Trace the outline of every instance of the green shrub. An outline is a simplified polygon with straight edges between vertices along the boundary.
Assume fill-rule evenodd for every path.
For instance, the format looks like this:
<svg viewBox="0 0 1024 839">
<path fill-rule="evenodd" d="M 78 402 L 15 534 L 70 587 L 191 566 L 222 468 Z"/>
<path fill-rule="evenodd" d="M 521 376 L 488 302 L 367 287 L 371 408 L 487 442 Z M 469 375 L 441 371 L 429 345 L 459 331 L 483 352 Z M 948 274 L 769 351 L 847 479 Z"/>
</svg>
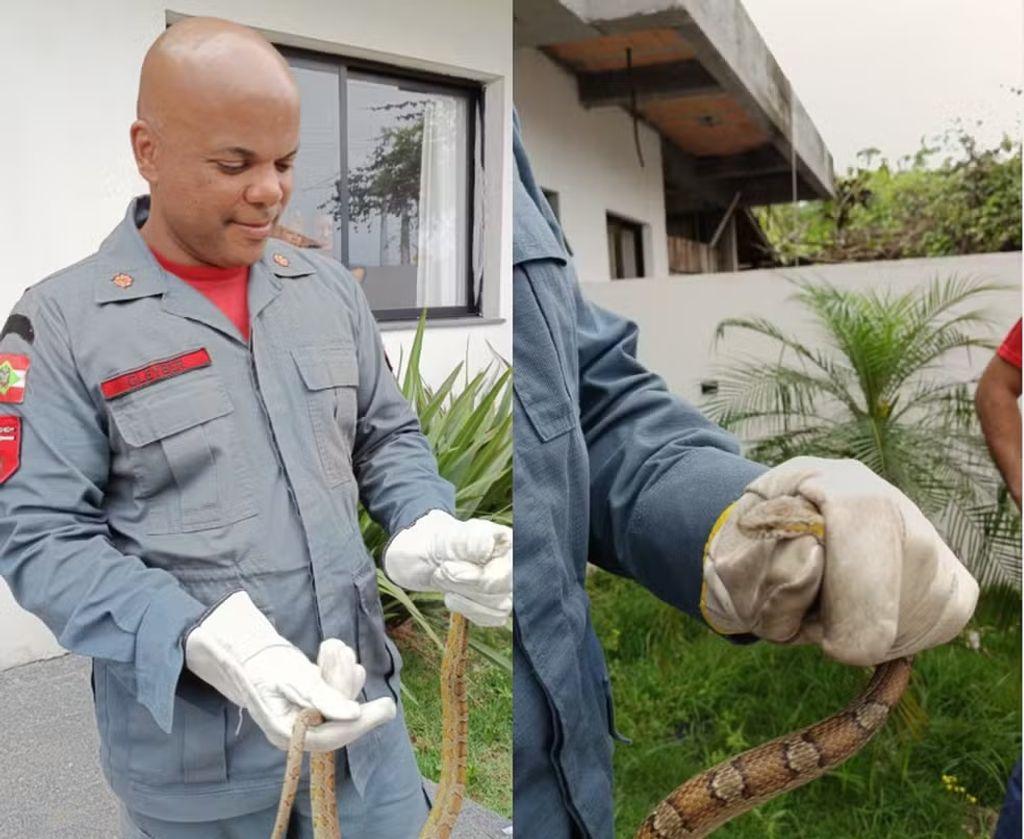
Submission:
<svg viewBox="0 0 1024 839">
<path fill-rule="evenodd" d="M 501 359 L 470 378 L 463 363 L 458 364 L 439 387 L 433 389 L 421 378 L 420 363 L 425 327 L 425 312 L 420 319 L 408 359 L 400 359 L 397 373 L 403 393 L 417 413 L 423 431 L 433 448 L 441 475 L 452 483 L 456 490 L 457 513 L 460 518 L 480 517 L 508 525 L 512 523 L 512 461 L 511 366 Z M 397 624 L 409 616 L 440 648 L 444 645 L 443 636 L 447 618 L 441 594 L 428 592 L 406 592 L 394 584 L 378 568 L 378 577 L 385 617 L 389 624 Z M 364 509 L 360 511 L 360 525 L 365 543 L 377 560 L 389 536 L 371 519 Z M 511 660 L 506 650 L 481 640 L 480 633 L 470 632 L 470 644 L 494 663 L 511 673 Z"/>
</svg>

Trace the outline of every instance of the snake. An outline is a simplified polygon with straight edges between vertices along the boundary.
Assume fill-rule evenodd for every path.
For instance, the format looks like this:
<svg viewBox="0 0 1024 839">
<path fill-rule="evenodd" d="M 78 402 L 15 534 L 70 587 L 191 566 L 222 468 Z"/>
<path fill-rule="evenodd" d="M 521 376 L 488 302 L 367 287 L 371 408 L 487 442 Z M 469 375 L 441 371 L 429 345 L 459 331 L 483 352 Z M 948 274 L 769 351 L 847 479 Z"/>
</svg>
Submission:
<svg viewBox="0 0 1024 839">
<path fill-rule="evenodd" d="M 468 642 L 468 623 L 463 615 L 452 612 L 441 666 L 442 738 L 441 770 L 435 799 L 419 839 L 449 839 L 461 809 L 465 793 L 468 746 L 468 710 L 465 677 Z M 312 752 L 310 756 L 310 794 L 314 839 L 341 839 L 335 784 L 335 757 L 333 752 Z M 302 771 L 306 730 L 323 722 L 323 716 L 314 709 L 305 709 L 298 714 L 293 726 L 286 755 L 285 773 L 271 839 L 285 839 Z"/>
<path fill-rule="evenodd" d="M 912 657 L 904 657 L 878 664 L 866 686 L 846 707 L 822 720 L 728 758 L 680 784 L 651 811 L 635 834 L 635 839 L 695 839 L 707 836 L 723 824 L 782 794 L 815 780 L 855 755 L 881 729 L 909 683 Z M 738 524 L 741 531 L 758 538 L 789 538 L 811 532 L 824 537 L 824 521 L 817 509 L 802 497 L 787 496 L 757 505 Z"/>
</svg>

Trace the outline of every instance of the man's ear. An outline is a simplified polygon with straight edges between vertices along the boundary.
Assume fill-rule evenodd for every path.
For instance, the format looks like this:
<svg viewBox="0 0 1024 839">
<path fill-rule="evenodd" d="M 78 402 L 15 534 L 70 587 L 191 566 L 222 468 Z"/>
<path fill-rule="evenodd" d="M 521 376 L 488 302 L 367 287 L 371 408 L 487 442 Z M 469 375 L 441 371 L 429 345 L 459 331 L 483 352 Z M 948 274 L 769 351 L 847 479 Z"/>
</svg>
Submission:
<svg viewBox="0 0 1024 839">
<path fill-rule="evenodd" d="M 158 137 L 150 125 L 145 120 L 139 119 L 131 124 L 130 133 L 131 143 L 139 174 L 151 185 L 155 184 L 158 179 L 157 154 L 158 150 Z"/>
</svg>

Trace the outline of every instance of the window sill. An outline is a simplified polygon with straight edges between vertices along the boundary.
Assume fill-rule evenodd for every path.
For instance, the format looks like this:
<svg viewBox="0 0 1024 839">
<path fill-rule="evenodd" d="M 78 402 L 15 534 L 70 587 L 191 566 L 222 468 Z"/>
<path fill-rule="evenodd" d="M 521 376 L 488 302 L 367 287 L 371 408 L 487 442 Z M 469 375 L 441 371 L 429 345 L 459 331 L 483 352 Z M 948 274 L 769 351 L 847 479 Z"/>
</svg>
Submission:
<svg viewBox="0 0 1024 839">
<path fill-rule="evenodd" d="M 438 319 L 426 319 L 426 329 L 461 327 L 488 326 L 506 323 L 506 318 L 493 318 L 474 316 Z M 406 321 L 378 321 L 378 327 L 381 332 L 408 330 L 416 330 L 417 321 L 413 320 Z"/>
</svg>

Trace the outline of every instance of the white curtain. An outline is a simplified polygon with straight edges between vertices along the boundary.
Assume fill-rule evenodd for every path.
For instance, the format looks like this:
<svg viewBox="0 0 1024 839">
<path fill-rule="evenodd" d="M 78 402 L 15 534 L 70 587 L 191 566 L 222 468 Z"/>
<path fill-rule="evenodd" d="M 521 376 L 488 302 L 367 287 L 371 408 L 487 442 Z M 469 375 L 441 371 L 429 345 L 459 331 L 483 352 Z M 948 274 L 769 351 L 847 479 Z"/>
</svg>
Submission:
<svg viewBox="0 0 1024 839">
<path fill-rule="evenodd" d="M 447 97 L 439 97 L 425 103 L 421 164 L 417 259 L 417 306 L 455 305 L 460 302 L 460 291 L 464 286 L 461 269 L 459 224 L 464 217 L 459 211 L 463 201 L 459 190 L 462 164 L 458 151 L 464 129 L 461 125 L 464 117 L 457 101 Z"/>
</svg>

